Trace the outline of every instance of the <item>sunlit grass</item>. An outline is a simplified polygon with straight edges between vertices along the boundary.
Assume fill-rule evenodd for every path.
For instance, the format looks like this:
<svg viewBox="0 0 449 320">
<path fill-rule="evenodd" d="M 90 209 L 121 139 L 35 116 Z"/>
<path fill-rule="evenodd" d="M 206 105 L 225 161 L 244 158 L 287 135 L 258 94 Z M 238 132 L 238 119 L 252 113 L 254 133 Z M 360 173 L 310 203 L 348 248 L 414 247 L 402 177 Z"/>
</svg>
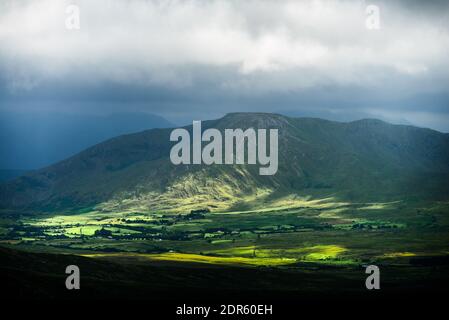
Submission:
<svg viewBox="0 0 449 320">
<path fill-rule="evenodd" d="M 306 247 L 274 249 L 268 248 L 259 248 L 255 246 L 235 247 L 219 250 L 209 251 L 208 254 L 223 256 L 238 257 L 258 257 L 263 258 L 286 257 L 303 261 L 314 261 L 335 259 L 347 251 L 347 249 L 341 246 L 335 245 L 317 245 L 315 246 L 310 246 Z"/>
<path fill-rule="evenodd" d="M 365 206 L 358 208 L 361 210 L 379 210 L 388 209 L 392 208 L 395 204 L 402 202 L 400 201 L 392 201 L 394 202 L 376 203 L 369 203 Z"/>
<path fill-rule="evenodd" d="M 292 264 L 300 261 L 305 262 L 324 262 L 338 258 L 342 254 L 348 250 L 338 245 L 318 245 L 301 248 L 277 249 L 259 249 L 254 246 L 236 247 L 220 250 L 209 251 L 204 254 L 170 252 L 166 253 L 154 254 L 122 253 L 104 253 L 86 254 L 82 256 L 97 258 L 132 258 L 141 260 L 183 262 L 201 263 L 223 265 L 239 265 L 262 266 L 278 266 Z"/>
<path fill-rule="evenodd" d="M 238 202 L 250 202 L 264 198 L 273 192 L 272 189 L 260 187 L 259 184 L 244 167 L 236 166 L 232 174 L 224 170 L 218 170 L 216 174 L 212 177 L 204 170 L 186 174 L 180 177 L 167 186 L 166 189 L 160 192 L 150 192 L 131 197 L 125 194 L 121 195 L 119 194 L 105 202 L 97 205 L 97 209 L 113 212 L 127 212 L 132 211 L 149 212 L 180 213 L 188 213 L 192 210 L 196 210 L 204 208 L 211 208 L 215 211 L 226 211 Z"/>
<path fill-rule="evenodd" d="M 417 256 L 417 254 L 412 252 L 394 252 L 390 253 L 387 253 L 382 256 L 384 258 L 397 258 L 408 257 L 412 257 Z"/>
<path fill-rule="evenodd" d="M 223 265 L 236 265 L 259 266 L 278 266 L 291 264 L 296 262 L 296 259 L 286 258 L 258 258 L 236 257 L 221 257 L 204 255 L 187 253 L 173 253 L 151 254 L 139 254 L 120 253 L 116 254 L 88 254 L 82 256 L 97 258 L 117 258 L 121 257 L 130 258 L 145 259 L 151 261 L 163 261 L 180 262 L 197 263 Z"/>
</svg>

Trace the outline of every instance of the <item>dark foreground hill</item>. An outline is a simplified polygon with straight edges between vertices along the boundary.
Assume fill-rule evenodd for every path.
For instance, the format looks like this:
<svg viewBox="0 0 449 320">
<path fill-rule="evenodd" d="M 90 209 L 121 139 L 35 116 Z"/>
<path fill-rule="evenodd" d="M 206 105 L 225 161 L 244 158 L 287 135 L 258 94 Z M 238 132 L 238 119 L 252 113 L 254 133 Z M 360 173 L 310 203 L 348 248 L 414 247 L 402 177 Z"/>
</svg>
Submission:
<svg viewBox="0 0 449 320">
<path fill-rule="evenodd" d="M 245 304 L 264 303 L 274 306 L 275 315 L 298 311 L 298 305 L 302 314 L 307 310 L 316 312 L 316 307 L 335 306 L 329 310 L 334 313 L 336 308 L 344 304 L 349 305 L 348 313 L 355 312 L 357 305 L 362 309 L 374 304 L 380 307 L 391 306 L 391 310 L 396 310 L 402 314 L 410 310 L 410 301 L 416 302 L 420 307 L 424 304 L 433 310 L 444 305 L 443 300 L 448 290 L 448 264 L 416 265 L 404 267 L 390 266 L 383 268 L 382 289 L 377 292 L 366 290 L 363 285 L 365 277 L 364 268 L 348 267 L 305 266 L 286 268 L 214 267 L 191 264 L 161 265 L 140 264 L 132 261 L 124 262 L 89 258 L 67 254 L 36 253 L 0 247 L 2 286 L 7 300 L 24 300 L 33 299 L 44 305 L 50 301 L 55 305 L 59 305 L 64 300 L 73 304 L 73 300 L 84 300 L 83 304 L 93 299 L 95 304 L 100 300 L 114 300 L 119 303 L 114 308 L 114 314 L 122 308 L 128 312 L 137 308 L 147 308 L 150 304 L 152 312 L 156 310 L 173 315 L 177 306 L 184 304 L 218 304 L 231 303 Z M 66 275 L 65 268 L 69 265 L 77 265 L 80 270 L 80 290 L 66 290 L 65 285 Z M 132 307 L 128 308 L 126 301 L 132 302 Z M 400 281 L 405 278 L 409 281 Z"/>
<path fill-rule="evenodd" d="M 263 198 L 274 200 L 288 195 L 328 197 L 335 196 L 353 201 L 364 200 L 394 200 L 408 198 L 449 199 L 449 135 L 432 130 L 400 125 L 393 125 L 377 120 L 363 120 L 347 123 L 342 123 L 310 118 L 291 118 L 275 114 L 247 113 L 234 113 L 217 120 L 203 122 L 203 130 L 210 127 L 222 130 L 229 128 L 254 128 L 264 129 L 277 128 L 279 132 L 279 170 L 275 176 L 259 176 L 259 165 L 174 165 L 170 162 L 169 155 L 173 142 L 168 141 L 171 129 L 154 129 L 134 134 L 120 136 L 94 146 L 68 159 L 1 185 L 0 190 L 0 209 L 44 211 L 79 209 L 95 207 L 104 210 L 133 210 L 138 212 L 157 210 L 189 210 L 207 207 L 211 210 L 225 210 L 245 202 L 254 203 Z"/>
</svg>

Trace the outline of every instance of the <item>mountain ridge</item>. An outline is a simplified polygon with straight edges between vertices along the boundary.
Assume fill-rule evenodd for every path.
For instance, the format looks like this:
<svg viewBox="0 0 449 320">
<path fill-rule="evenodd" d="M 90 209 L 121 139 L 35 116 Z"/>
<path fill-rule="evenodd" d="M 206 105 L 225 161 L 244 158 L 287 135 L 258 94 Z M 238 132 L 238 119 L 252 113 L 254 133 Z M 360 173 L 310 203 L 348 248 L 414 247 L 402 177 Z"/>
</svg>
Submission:
<svg viewBox="0 0 449 320">
<path fill-rule="evenodd" d="M 240 203 L 278 195 L 291 195 L 300 196 L 317 195 L 321 197 L 337 195 L 343 199 L 399 199 L 405 196 L 448 198 L 447 183 L 449 176 L 449 140 L 447 135 L 433 130 L 369 120 L 342 123 L 314 118 L 292 118 L 277 114 L 261 113 L 231 113 L 221 118 L 202 122 L 203 129 L 214 127 L 220 130 L 227 128 L 279 128 L 279 170 L 275 176 L 262 177 L 258 175 L 258 166 L 246 165 L 172 165 L 169 160 L 170 147 L 175 143 L 169 141 L 170 128 L 162 129 L 152 129 L 111 138 L 62 161 L 4 184 L 0 185 L 0 208 L 7 210 L 63 211 L 93 207 L 100 210 L 185 211 L 207 207 L 213 210 L 226 210 Z M 189 131 L 192 126 L 185 126 Z"/>
</svg>

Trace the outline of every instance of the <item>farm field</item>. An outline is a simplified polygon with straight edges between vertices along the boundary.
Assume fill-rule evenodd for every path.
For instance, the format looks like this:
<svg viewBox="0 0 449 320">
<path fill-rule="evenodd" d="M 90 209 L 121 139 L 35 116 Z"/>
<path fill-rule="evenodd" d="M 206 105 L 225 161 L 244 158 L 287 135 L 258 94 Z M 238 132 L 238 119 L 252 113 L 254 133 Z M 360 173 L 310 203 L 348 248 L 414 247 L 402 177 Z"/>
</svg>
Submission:
<svg viewBox="0 0 449 320">
<path fill-rule="evenodd" d="M 220 212 L 210 212 L 206 210 L 197 210 L 186 214 L 142 213 L 133 212 L 113 213 L 94 211 L 76 214 L 44 216 L 22 215 L 20 219 L 13 220 L 4 214 L 1 221 L 1 245 L 8 247 L 14 247 L 37 252 L 71 253 L 98 259 L 119 259 L 125 257 L 143 259 L 149 263 L 172 262 L 187 262 L 214 265 L 234 265 L 254 267 L 279 267 L 306 264 L 357 266 L 373 263 L 406 265 L 419 258 L 444 257 L 449 255 L 448 241 L 449 215 L 448 203 L 442 202 L 429 202 L 349 203 L 327 198 L 323 199 L 302 199 L 286 201 L 283 206 L 267 207 L 260 210 Z"/>
</svg>

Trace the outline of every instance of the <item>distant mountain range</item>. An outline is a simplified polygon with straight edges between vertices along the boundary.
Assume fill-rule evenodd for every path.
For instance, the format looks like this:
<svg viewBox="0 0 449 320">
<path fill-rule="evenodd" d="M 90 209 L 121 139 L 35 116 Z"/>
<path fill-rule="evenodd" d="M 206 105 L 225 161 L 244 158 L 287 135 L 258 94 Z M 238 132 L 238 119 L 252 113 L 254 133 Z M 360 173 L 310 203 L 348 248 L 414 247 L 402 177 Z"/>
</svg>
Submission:
<svg viewBox="0 0 449 320">
<path fill-rule="evenodd" d="M 27 170 L 14 170 L 0 169 L 0 183 L 2 182 L 11 180 L 28 172 Z"/>
<path fill-rule="evenodd" d="M 40 113 L 26 113 L 0 112 L 0 170 L 8 170 L 7 176 L 20 171 L 38 169 L 64 159 L 105 140 L 119 135 L 136 132 L 153 128 L 164 128 L 174 126 L 162 117 L 151 114 L 131 112 L 125 113 L 117 113 L 104 116 L 94 115 L 86 115 L 66 114 L 54 112 Z"/>
<path fill-rule="evenodd" d="M 174 143 L 169 141 L 170 129 L 152 129 L 137 133 L 119 136 L 98 144 L 54 165 L 25 175 L 0 186 L 0 208 L 11 210 L 52 211 L 89 210 L 148 212 L 153 211 L 174 211 L 185 212 L 196 209 L 226 210 L 250 207 L 261 199 L 274 199 L 292 195 L 319 197 L 336 197 L 353 201 L 389 201 L 405 199 L 449 199 L 449 135 L 428 129 L 392 124 L 370 119 L 344 123 L 312 118 L 293 118 L 275 114 L 255 113 L 234 113 L 217 120 L 203 121 L 203 129 L 216 128 L 222 131 L 227 128 L 277 128 L 279 132 L 279 170 L 275 176 L 260 176 L 258 171 L 259 165 L 173 165 L 169 158 L 170 149 Z"/>
</svg>

